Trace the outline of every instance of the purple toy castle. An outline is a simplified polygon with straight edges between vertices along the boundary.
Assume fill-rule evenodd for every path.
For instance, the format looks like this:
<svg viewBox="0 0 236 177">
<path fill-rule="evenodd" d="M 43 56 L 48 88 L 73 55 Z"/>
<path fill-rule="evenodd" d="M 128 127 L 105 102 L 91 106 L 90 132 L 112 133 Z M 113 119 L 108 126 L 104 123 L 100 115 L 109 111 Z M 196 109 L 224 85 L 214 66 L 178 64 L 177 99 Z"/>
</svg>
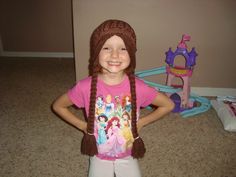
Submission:
<svg viewBox="0 0 236 177">
<path fill-rule="evenodd" d="M 175 52 L 172 52 L 171 47 L 166 53 L 166 58 L 165 62 L 169 65 L 166 66 L 167 78 L 167 85 L 170 86 L 175 87 L 182 88 L 182 91 L 173 94 L 169 94 L 170 98 L 175 102 L 175 108 L 172 112 L 181 112 L 184 110 L 189 109 L 193 107 L 193 102 L 189 100 L 190 88 L 190 78 L 192 75 L 193 70 L 194 66 L 196 63 L 196 58 L 197 54 L 194 47 L 190 52 L 188 52 L 186 43 L 185 42 L 190 40 L 190 36 L 186 35 L 183 35 L 181 40 Z M 185 66 L 179 66 L 175 65 L 175 57 L 180 55 L 185 58 Z M 173 79 L 177 77 L 181 79 L 182 81 L 182 85 L 173 85 Z"/>
</svg>

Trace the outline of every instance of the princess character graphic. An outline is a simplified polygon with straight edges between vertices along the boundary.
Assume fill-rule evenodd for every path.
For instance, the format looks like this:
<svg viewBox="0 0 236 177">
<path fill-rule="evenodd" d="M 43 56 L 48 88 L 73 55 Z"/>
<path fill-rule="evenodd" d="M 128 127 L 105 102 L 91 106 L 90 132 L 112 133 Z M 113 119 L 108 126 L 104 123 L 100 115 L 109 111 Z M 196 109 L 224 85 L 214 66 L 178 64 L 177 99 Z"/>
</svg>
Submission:
<svg viewBox="0 0 236 177">
<path fill-rule="evenodd" d="M 104 105 L 103 96 L 98 96 L 96 102 L 96 115 L 99 115 L 103 113 L 104 111 Z"/>
<path fill-rule="evenodd" d="M 107 139 L 106 143 L 99 146 L 99 152 L 105 155 L 105 154 L 112 157 L 115 157 L 124 152 L 125 152 L 125 145 L 126 143 L 125 138 L 124 138 L 120 129 L 120 121 L 118 117 L 113 117 L 108 121 L 106 129 L 107 135 Z"/>
<path fill-rule="evenodd" d="M 121 118 L 122 130 L 123 137 L 125 138 L 126 142 L 126 147 L 127 149 L 132 147 L 132 144 L 134 140 L 133 137 L 131 129 L 130 130 L 131 120 L 130 115 L 126 112 L 124 112 Z"/>
<path fill-rule="evenodd" d="M 107 117 L 110 117 L 111 113 L 115 112 L 114 111 L 114 103 L 112 101 L 112 97 L 109 93 L 106 97 L 105 108 L 105 115 L 106 113 Z"/>
<path fill-rule="evenodd" d="M 124 112 L 126 112 L 130 113 L 131 111 L 131 97 L 127 95 L 127 97 L 126 95 L 123 99 L 123 104 Z"/>
<path fill-rule="evenodd" d="M 98 128 L 97 126 L 98 132 L 97 142 L 98 144 L 102 144 L 106 143 L 107 139 L 107 138 L 106 134 L 105 129 L 107 125 L 107 121 L 108 119 L 106 115 L 104 114 L 102 114 L 98 116 L 97 120 L 98 122 L 97 124 Z"/>
</svg>

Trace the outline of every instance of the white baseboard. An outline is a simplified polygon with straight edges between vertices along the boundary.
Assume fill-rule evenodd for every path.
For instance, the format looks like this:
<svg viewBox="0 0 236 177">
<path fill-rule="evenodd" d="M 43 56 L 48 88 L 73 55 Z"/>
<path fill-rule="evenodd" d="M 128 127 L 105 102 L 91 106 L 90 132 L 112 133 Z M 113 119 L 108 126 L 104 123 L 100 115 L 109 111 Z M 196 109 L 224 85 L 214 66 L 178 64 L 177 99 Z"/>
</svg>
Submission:
<svg viewBox="0 0 236 177">
<path fill-rule="evenodd" d="M 236 96 L 236 88 L 217 88 L 201 87 L 191 87 L 191 93 L 194 93 L 200 96 L 207 96 L 211 97 L 218 96 Z"/>
<path fill-rule="evenodd" d="M 36 57 L 45 58 L 72 58 L 74 57 L 74 53 L 72 52 L 22 52 L 6 51 L 2 51 L 0 54 L 0 56 L 9 57 L 34 57 L 38 58 Z"/>
<path fill-rule="evenodd" d="M 74 53 L 72 52 L 23 52 L 5 51 L 1 51 L 0 54 L 0 56 L 11 57 L 32 57 L 51 58 L 72 58 L 74 57 Z M 218 96 L 236 96 L 236 88 L 218 88 L 200 87 L 191 87 L 191 92 L 196 94 L 200 96 L 213 96 L 211 97 Z"/>
</svg>

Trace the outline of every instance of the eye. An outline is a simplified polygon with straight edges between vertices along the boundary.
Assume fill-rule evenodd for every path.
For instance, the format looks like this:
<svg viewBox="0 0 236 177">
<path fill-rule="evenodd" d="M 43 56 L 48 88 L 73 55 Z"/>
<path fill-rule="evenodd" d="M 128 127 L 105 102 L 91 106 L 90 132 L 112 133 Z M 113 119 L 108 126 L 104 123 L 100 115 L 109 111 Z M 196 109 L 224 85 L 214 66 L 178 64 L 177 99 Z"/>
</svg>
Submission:
<svg viewBox="0 0 236 177">
<path fill-rule="evenodd" d="M 103 47 L 103 50 L 109 50 L 109 48 L 107 47 Z"/>
<path fill-rule="evenodd" d="M 120 49 L 123 51 L 125 51 L 128 50 L 124 47 Z"/>
</svg>

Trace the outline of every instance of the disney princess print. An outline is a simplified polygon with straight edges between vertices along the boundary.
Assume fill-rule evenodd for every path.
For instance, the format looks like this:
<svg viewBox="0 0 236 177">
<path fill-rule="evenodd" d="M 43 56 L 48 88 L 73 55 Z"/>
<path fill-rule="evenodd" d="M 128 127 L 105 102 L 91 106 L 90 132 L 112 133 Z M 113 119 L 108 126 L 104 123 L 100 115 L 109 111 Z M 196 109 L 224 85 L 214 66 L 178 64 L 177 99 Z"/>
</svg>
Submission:
<svg viewBox="0 0 236 177">
<path fill-rule="evenodd" d="M 103 156 L 108 157 L 114 158 L 124 156 L 126 153 L 131 151 L 133 140 L 134 142 L 133 136 L 131 130 L 131 113 L 132 109 L 131 102 L 131 98 L 129 94 L 119 95 L 113 96 L 109 94 L 105 95 L 105 96 L 101 95 L 97 96 L 96 100 L 95 117 L 95 135 L 97 143 L 98 149 L 99 154 Z"/>
</svg>

